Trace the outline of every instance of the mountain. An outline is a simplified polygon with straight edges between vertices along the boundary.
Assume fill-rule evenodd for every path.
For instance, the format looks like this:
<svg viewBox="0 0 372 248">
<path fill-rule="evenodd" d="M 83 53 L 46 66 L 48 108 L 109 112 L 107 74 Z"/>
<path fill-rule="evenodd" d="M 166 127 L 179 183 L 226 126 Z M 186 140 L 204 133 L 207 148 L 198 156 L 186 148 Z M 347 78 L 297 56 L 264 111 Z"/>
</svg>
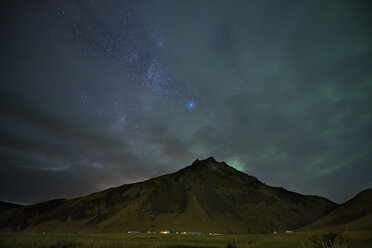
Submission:
<svg viewBox="0 0 372 248">
<path fill-rule="evenodd" d="M 368 189 L 359 193 L 355 197 L 343 204 L 323 218 L 301 229 L 304 230 L 333 230 L 337 231 L 356 230 L 360 230 L 367 229 L 372 230 L 372 189 Z"/>
<path fill-rule="evenodd" d="M 4 201 L 0 201 L 0 212 L 6 211 L 12 209 L 16 208 L 21 206 L 21 205 L 13 203 L 6 202 Z"/>
<path fill-rule="evenodd" d="M 86 196 L 72 199 L 59 199 L 22 207 L 10 210 L 0 215 L 0 231 L 90 232 L 124 232 L 129 230 L 146 231 L 155 231 L 166 229 L 173 231 L 188 231 L 224 233 L 256 233 L 271 232 L 275 230 L 293 230 L 313 222 L 323 217 L 336 208 L 336 204 L 323 197 L 313 196 L 306 196 L 276 187 L 271 187 L 262 183 L 254 177 L 245 174 L 229 166 L 224 162 L 217 162 L 213 157 L 203 160 L 197 160 L 191 165 L 174 173 L 158 177 L 142 182 L 124 185 L 106 190 Z"/>
</svg>

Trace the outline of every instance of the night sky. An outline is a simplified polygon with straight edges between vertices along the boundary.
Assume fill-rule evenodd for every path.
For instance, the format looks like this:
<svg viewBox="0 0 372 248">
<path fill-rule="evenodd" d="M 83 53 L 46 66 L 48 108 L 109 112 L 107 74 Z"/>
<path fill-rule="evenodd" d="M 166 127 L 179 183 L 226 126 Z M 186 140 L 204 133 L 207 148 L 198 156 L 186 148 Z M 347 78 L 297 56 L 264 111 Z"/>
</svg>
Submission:
<svg viewBox="0 0 372 248">
<path fill-rule="evenodd" d="M 212 156 L 268 184 L 305 194 L 317 194 L 338 202 L 346 201 L 360 191 L 372 186 L 372 1 L 192 1 L 188 0 L 166 1 L 42 1 L 26 0 L 1 2 L 0 144 L 0 200 L 22 203 L 33 203 L 56 198 L 69 198 L 128 183 L 140 181 L 181 169 L 194 161 Z"/>
</svg>

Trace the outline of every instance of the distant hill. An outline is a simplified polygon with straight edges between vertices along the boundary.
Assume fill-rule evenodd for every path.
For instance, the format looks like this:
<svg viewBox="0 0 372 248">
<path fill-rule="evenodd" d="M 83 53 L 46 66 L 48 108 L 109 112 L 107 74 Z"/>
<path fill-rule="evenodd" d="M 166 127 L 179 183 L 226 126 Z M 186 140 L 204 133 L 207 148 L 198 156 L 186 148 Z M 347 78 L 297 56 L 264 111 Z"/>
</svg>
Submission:
<svg viewBox="0 0 372 248">
<path fill-rule="evenodd" d="M 18 204 L 6 202 L 4 201 L 0 201 L 0 212 L 6 211 L 12 209 L 19 207 L 23 206 Z"/>
<path fill-rule="evenodd" d="M 256 233 L 271 232 L 275 230 L 293 230 L 313 222 L 323 217 L 335 209 L 338 205 L 325 198 L 316 196 L 306 196 L 275 187 L 271 187 L 262 183 L 254 177 L 245 174 L 229 166 L 223 162 L 217 162 L 213 157 L 203 160 L 197 160 L 191 165 L 174 173 L 147 180 L 147 181 L 112 188 L 86 196 L 72 199 L 60 199 L 22 207 L 11 210 L 0 215 L 0 230 L 5 231 L 91 232 L 125 232 L 131 230 L 142 231 L 158 231 L 164 229 L 175 231 L 212 232 L 219 233 Z"/>
<path fill-rule="evenodd" d="M 304 230 L 312 230 L 323 229 L 339 231 L 354 230 L 360 230 L 367 229 L 372 230 L 372 189 L 368 189 L 359 193 L 355 197 L 343 204 L 339 207 L 323 218 L 301 229 Z"/>
</svg>

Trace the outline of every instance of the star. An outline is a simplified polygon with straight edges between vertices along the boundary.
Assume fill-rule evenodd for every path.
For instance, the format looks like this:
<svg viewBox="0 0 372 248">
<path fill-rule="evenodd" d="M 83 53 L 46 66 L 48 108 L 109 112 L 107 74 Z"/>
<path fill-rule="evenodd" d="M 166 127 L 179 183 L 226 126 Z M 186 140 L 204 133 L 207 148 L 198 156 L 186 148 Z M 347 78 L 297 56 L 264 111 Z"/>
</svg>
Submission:
<svg viewBox="0 0 372 248">
<path fill-rule="evenodd" d="M 195 107 L 195 103 L 193 101 L 189 101 L 187 104 L 187 107 L 190 109 L 194 109 Z"/>
<path fill-rule="evenodd" d="M 157 42 L 157 46 L 161 48 L 165 45 L 164 44 L 163 41 L 159 39 Z"/>
</svg>

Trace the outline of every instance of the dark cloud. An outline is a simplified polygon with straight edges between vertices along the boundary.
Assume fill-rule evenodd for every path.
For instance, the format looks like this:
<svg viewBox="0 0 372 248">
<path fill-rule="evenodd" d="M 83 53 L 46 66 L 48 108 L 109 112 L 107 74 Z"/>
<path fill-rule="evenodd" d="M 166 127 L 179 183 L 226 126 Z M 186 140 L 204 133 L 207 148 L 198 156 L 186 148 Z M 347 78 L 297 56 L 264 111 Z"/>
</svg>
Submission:
<svg viewBox="0 0 372 248">
<path fill-rule="evenodd" d="M 372 61 L 371 8 L 369 1 L 306 2 L 290 1 L 273 2 L 267 1 L 248 2 L 244 1 L 149 1 L 14 1 L 2 4 L 1 16 L 0 109 L 0 199 L 28 203 L 62 197 L 72 197 L 174 171 L 189 164 L 197 158 L 213 156 L 257 177 L 266 183 L 307 194 L 319 194 L 339 202 L 346 200 L 359 191 L 372 185 L 369 179 L 371 158 Z"/>
</svg>

